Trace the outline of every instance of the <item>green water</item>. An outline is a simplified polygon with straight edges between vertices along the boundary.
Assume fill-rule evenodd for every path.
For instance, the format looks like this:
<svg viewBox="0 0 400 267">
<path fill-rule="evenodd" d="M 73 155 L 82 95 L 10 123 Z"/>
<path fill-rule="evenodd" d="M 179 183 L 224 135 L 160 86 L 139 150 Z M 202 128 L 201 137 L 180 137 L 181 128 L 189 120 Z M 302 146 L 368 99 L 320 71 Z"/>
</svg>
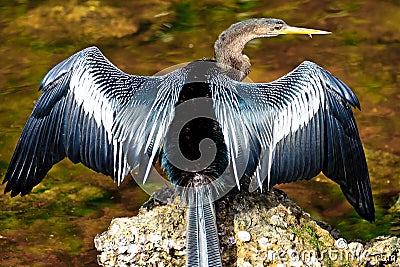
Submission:
<svg viewBox="0 0 400 267">
<path fill-rule="evenodd" d="M 0 7 L 0 177 L 3 177 L 21 131 L 40 93 L 37 89 L 43 76 L 56 64 L 77 51 L 92 45 L 97 45 L 113 63 L 130 74 L 151 75 L 172 65 L 213 56 L 213 44 L 219 33 L 234 22 L 252 17 L 278 17 L 293 25 L 327 30 L 334 33 L 327 36 L 288 36 L 252 41 L 245 50 L 253 65 L 250 77 L 254 82 L 267 82 L 282 76 L 304 60 L 311 60 L 326 68 L 348 84 L 359 97 L 363 111 L 355 111 L 361 137 L 366 149 L 378 219 L 372 224 L 362 221 L 347 203 L 336 185 L 323 178 L 317 180 L 281 186 L 298 204 L 315 217 L 328 222 L 340 230 L 345 238 L 367 240 L 382 234 L 396 233 L 398 216 L 388 211 L 400 193 L 400 122 L 398 118 L 400 114 L 400 30 L 400 4 L 396 1 L 283 1 L 185 1 L 164 2 L 152 0 L 144 1 L 16 1 L 1 1 Z M 28 196 L 11 198 L 7 195 L 0 195 L 0 266 L 96 266 L 96 252 L 93 245 L 93 236 L 105 230 L 112 217 L 133 216 L 148 196 L 132 181 L 126 180 L 119 188 L 108 178 L 65 160 L 53 168 L 42 182 Z"/>
</svg>

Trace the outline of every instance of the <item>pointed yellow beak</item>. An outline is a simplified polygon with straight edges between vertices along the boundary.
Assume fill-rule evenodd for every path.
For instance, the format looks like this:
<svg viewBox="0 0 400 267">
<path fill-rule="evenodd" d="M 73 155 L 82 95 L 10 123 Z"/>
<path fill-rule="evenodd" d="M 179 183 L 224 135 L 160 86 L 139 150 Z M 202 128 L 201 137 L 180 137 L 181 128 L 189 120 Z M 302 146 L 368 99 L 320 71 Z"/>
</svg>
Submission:
<svg viewBox="0 0 400 267">
<path fill-rule="evenodd" d="M 320 34 L 331 34 L 331 32 L 320 30 L 304 28 L 289 26 L 285 27 L 278 33 L 281 34 L 305 34 L 309 35 Z"/>
</svg>

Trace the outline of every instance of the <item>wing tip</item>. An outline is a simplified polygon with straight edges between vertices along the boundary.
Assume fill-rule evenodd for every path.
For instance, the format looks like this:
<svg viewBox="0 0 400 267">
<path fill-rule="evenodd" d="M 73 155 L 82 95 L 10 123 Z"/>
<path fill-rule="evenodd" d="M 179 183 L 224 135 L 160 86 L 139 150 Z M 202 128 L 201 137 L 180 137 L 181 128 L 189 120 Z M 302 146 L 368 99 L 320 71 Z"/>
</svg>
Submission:
<svg viewBox="0 0 400 267">
<path fill-rule="evenodd" d="M 354 188 L 348 188 L 344 185 L 340 186 L 345 196 L 349 203 L 353 206 L 355 210 L 360 216 L 362 218 L 366 220 L 371 223 L 375 221 L 375 211 L 374 202 L 372 197 L 372 193 L 369 184 L 369 177 L 368 182 L 364 184 L 366 185 L 365 190 L 358 190 Z"/>
<path fill-rule="evenodd" d="M 22 196 L 22 194 L 21 190 L 17 189 L 15 184 L 10 182 L 11 181 L 8 181 L 4 190 L 3 193 L 6 194 L 10 193 L 10 196 L 13 197 L 14 197 L 21 193 Z M 6 183 L 4 182 L 4 180 L 2 184 Z"/>
<path fill-rule="evenodd" d="M 357 210 L 356 208 L 356 210 L 362 218 L 366 220 L 371 223 L 375 222 L 375 209 L 373 205 L 373 203 L 369 203 L 371 204 L 366 207 L 364 207 Z"/>
<path fill-rule="evenodd" d="M 343 82 L 339 79 L 333 75 L 331 74 L 332 77 L 338 88 L 341 92 L 342 93 L 341 96 L 345 98 L 348 103 L 354 107 L 359 108 L 357 109 L 361 110 L 360 103 L 357 97 L 353 91 Z"/>
<path fill-rule="evenodd" d="M 14 197 L 21 193 L 21 197 L 23 195 L 22 190 L 23 192 L 23 187 L 22 189 L 20 183 L 19 179 L 10 179 L 8 172 L 2 182 L 2 184 L 6 184 L 4 191 L 4 194 L 6 194 L 10 193 L 11 197 Z M 25 195 L 31 191 L 32 190 L 27 190 L 29 191 L 25 193 Z"/>
</svg>

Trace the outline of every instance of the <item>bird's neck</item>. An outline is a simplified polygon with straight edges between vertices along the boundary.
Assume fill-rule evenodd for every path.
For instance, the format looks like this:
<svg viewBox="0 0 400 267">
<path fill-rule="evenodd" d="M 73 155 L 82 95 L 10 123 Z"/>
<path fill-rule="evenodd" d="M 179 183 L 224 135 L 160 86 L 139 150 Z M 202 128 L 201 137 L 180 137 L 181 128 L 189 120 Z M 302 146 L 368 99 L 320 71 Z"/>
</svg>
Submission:
<svg viewBox="0 0 400 267">
<path fill-rule="evenodd" d="M 234 24 L 225 31 L 219 36 L 214 46 L 215 60 L 222 66 L 226 68 L 232 68 L 240 72 L 238 80 L 242 80 L 249 74 L 251 65 L 249 58 L 245 55 L 242 52 L 246 44 L 251 40 L 255 38 L 260 37 L 255 33 L 253 25 L 245 25 L 238 23 Z"/>
</svg>

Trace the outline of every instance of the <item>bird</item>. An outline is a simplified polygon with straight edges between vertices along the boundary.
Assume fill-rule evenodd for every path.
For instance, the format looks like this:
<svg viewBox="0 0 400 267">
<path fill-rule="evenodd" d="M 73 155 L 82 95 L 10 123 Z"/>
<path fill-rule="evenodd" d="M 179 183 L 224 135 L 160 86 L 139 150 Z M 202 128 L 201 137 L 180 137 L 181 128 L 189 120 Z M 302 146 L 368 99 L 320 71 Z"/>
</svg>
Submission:
<svg viewBox="0 0 400 267">
<path fill-rule="evenodd" d="M 327 34 L 331 32 L 290 26 L 281 19 L 267 18 L 254 18 L 235 23 L 219 35 L 214 47 L 214 58 L 194 61 L 162 76 L 143 76 L 127 74 L 111 63 L 97 47 L 88 47 L 74 54 L 57 65 L 45 75 L 39 87 L 42 92 L 22 132 L 3 181 L 6 185 L 5 193 L 11 192 L 11 196 L 26 195 L 43 179 L 54 164 L 67 157 L 74 163 L 80 162 L 93 170 L 112 177 L 119 185 L 129 173 L 138 168 L 140 180 L 145 183 L 153 166 L 159 162 L 163 171 L 187 205 L 187 266 L 222 266 L 214 202 L 235 187 L 243 187 L 242 180 L 249 181 L 248 190 L 264 192 L 278 184 L 311 179 L 321 172 L 338 184 L 348 201 L 362 218 L 372 222 L 375 213 L 367 164 L 352 108 L 360 110 L 360 103 L 353 91 L 343 82 L 325 69 L 310 61 L 304 61 L 289 73 L 271 82 L 249 83 L 243 81 L 250 72 L 250 58 L 242 53 L 245 46 L 251 39 L 290 34 Z"/>
</svg>

